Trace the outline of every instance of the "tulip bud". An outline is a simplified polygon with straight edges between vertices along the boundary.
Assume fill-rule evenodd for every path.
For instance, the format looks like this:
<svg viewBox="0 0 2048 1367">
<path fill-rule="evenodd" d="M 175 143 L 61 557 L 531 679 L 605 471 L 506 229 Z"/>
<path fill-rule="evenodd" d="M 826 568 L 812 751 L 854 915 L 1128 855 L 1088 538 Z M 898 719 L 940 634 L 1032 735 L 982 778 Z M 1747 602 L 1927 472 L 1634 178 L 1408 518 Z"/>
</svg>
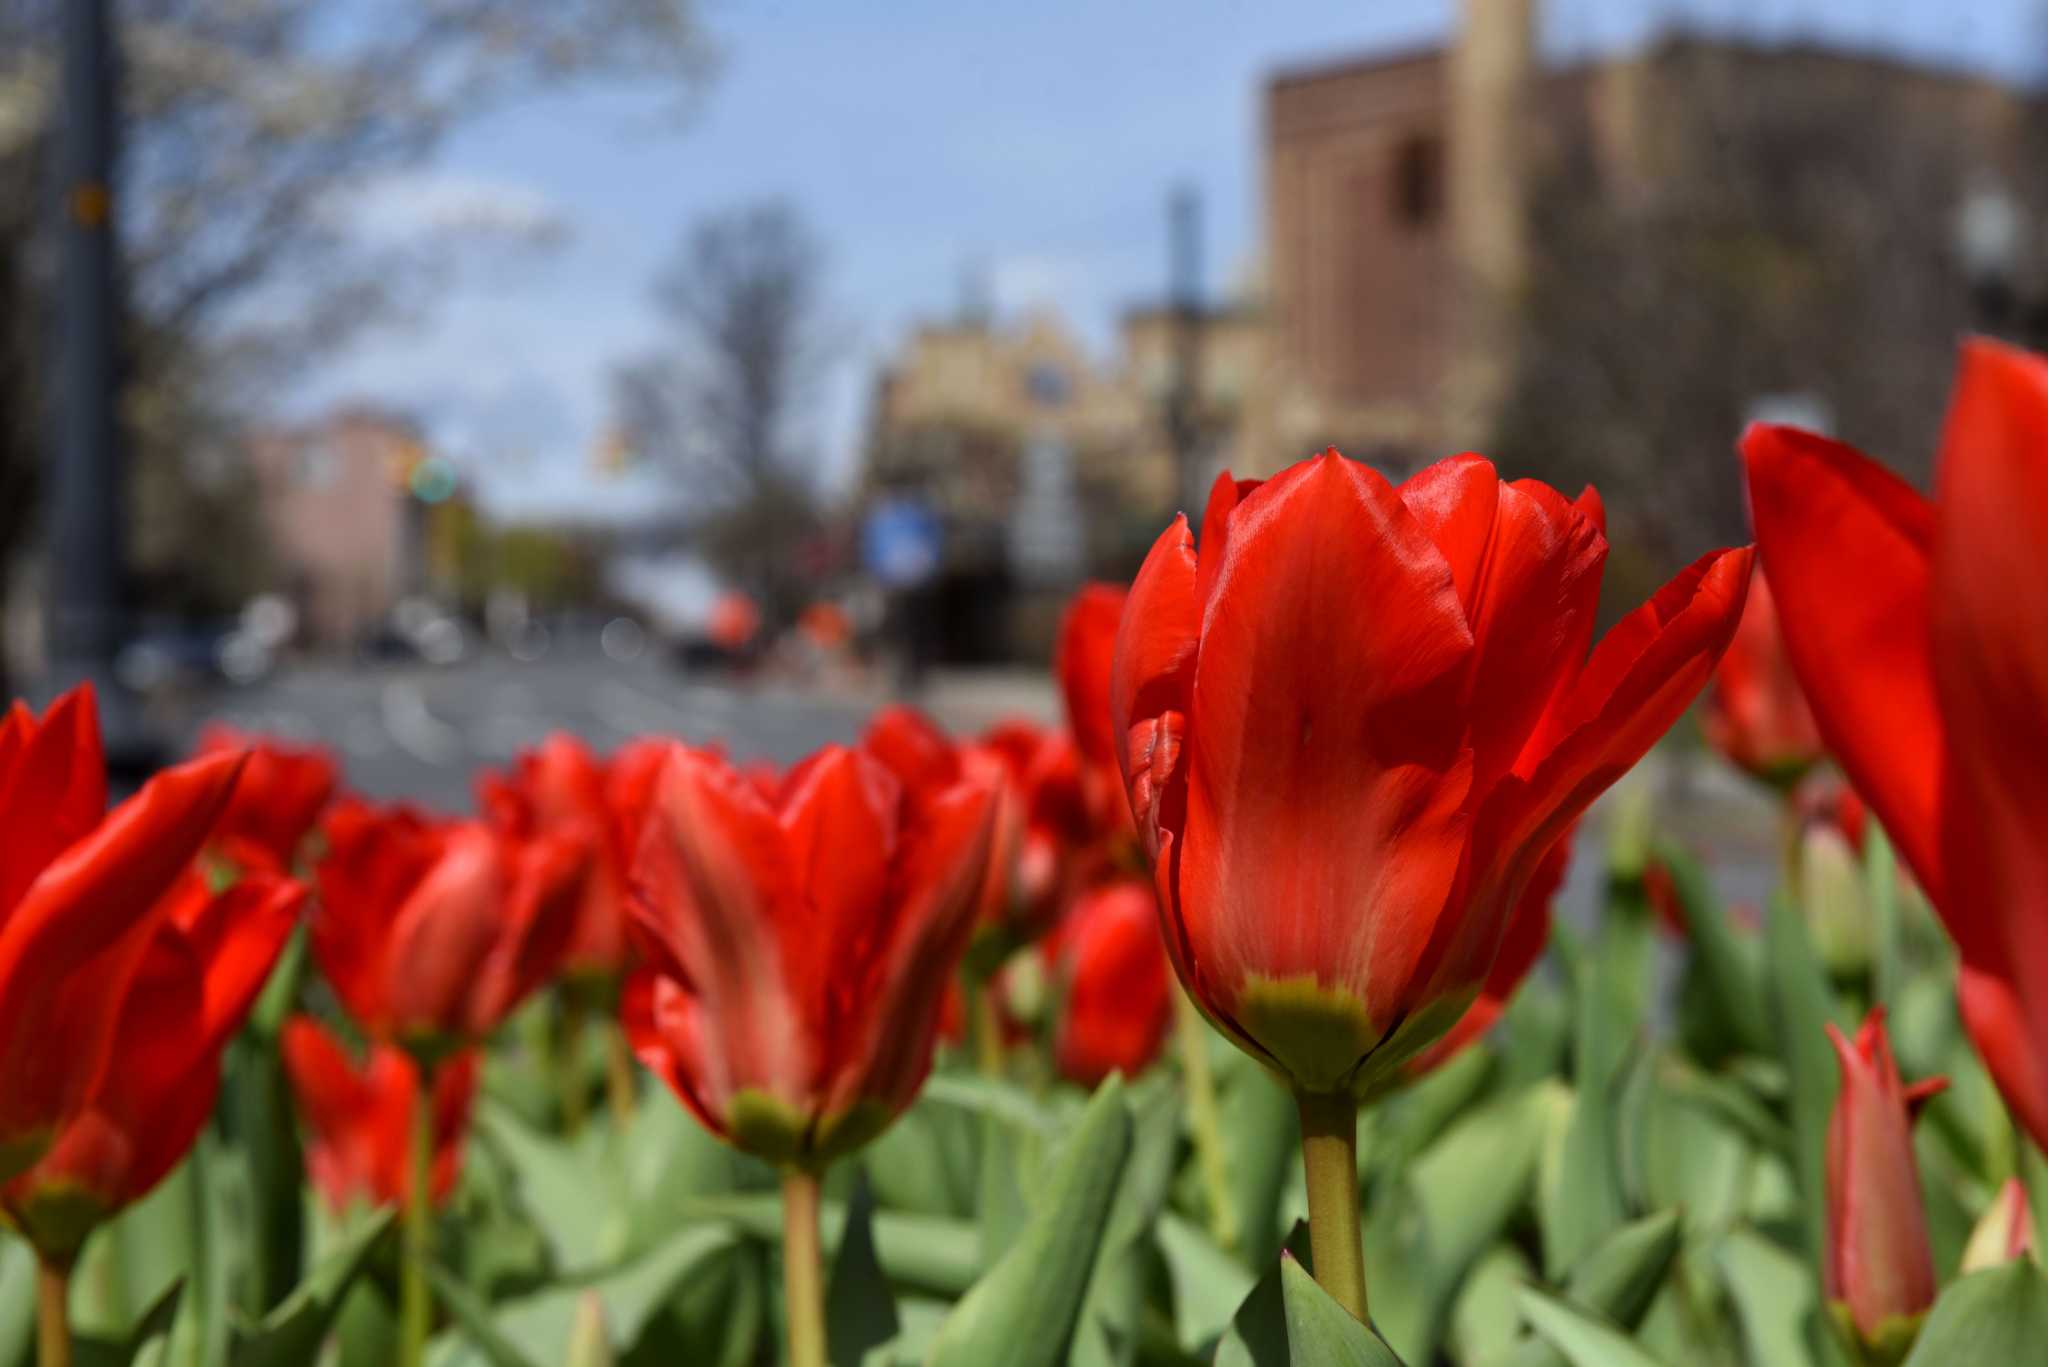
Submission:
<svg viewBox="0 0 2048 1367">
<path fill-rule="evenodd" d="M 1828 1127 L 1826 1159 L 1827 1244 L 1823 1285 L 1834 1321 L 1859 1363 L 1890 1364 L 1903 1360 L 1937 1294 L 1937 1285 L 1909 1128 L 1916 1106 L 1946 1086 L 1946 1079 L 1933 1079 L 1908 1089 L 1902 1082 L 1888 1041 L 1882 1007 L 1873 1009 L 1852 1044 L 1831 1024 L 1827 1029 L 1841 1069 L 1841 1089 Z"/>
<path fill-rule="evenodd" d="M 2026 1191 L 2019 1179 L 2009 1178 L 1974 1227 L 1964 1251 L 1959 1271 L 1965 1274 L 1995 1266 L 2027 1254 L 2033 1248 L 2033 1229 Z"/>
<path fill-rule="evenodd" d="M 1871 962 L 1873 913 L 1861 860 L 1841 830 L 1830 825 L 1809 826 L 1803 837 L 1799 865 L 1799 903 L 1818 954 L 1828 971 L 1837 978 L 1853 978 L 1867 971 Z"/>
</svg>

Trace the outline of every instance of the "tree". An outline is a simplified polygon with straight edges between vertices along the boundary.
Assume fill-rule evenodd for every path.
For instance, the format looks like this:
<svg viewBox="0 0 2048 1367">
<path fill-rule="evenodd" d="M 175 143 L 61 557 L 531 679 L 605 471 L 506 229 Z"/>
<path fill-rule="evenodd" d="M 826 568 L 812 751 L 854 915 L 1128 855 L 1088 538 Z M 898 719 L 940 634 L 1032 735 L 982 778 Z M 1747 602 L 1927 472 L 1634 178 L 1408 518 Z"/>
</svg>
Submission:
<svg viewBox="0 0 2048 1367">
<path fill-rule="evenodd" d="M 422 161 L 455 128 L 523 93 L 600 76 L 644 78 L 692 91 L 710 69 L 711 55 L 691 0 L 117 0 L 124 98 L 118 228 L 128 290 L 123 421 L 134 465 L 174 463 L 307 360 L 420 295 L 419 283 L 460 243 L 385 245 L 350 230 L 349 196 Z M 30 533 L 35 477 L 48 431 L 41 338 L 51 331 L 48 150 L 55 116 L 56 16 L 64 0 L 0 0 L 0 576 Z"/>
<path fill-rule="evenodd" d="M 622 365 L 614 381 L 617 420 L 633 448 L 665 466 L 688 495 L 690 534 L 712 562 L 754 592 L 773 619 L 787 617 L 802 605 L 803 579 L 795 563 L 798 546 L 817 531 L 815 464 L 805 423 L 814 415 L 821 371 L 831 349 L 822 293 L 823 252 L 814 234 L 795 209 L 783 202 L 765 202 L 716 213 L 691 227 L 655 283 L 654 296 L 674 332 L 669 350 Z"/>
<path fill-rule="evenodd" d="M 1647 58 L 1641 108 L 1655 111 L 1626 155 L 1614 155 L 1589 128 L 1565 138 L 1533 188 L 1531 281 L 1522 300 L 1517 376 L 1492 446 L 1508 463 L 1570 487 L 1592 480 L 1607 494 L 1616 525 L 1619 578 L 1654 583 L 1707 547 L 1748 540 L 1747 516 L 1733 442 L 1760 397 L 1803 393 L 1822 401 L 1838 433 L 1923 478 L 1932 454 L 1958 333 L 1969 324 L 1970 294 L 1955 247 L 1956 212 L 1971 182 L 2017 150 L 1977 122 L 2007 95 L 1983 84 L 1814 51 L 1771 52 L 1681 41 Z M 2026 106 L 2011 98 L 2009 131 L 2023 132 Z"/>
</svg>

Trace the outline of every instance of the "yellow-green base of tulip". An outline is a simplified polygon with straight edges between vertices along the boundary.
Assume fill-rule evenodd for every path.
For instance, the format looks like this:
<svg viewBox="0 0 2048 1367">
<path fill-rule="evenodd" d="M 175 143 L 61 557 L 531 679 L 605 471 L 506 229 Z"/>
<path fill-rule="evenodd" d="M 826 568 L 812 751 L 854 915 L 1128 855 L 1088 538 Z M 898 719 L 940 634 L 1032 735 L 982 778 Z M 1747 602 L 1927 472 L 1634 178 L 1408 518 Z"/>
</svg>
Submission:
<svg viewBox="0 0 2048 1367">
<path fill-rule="evenodd" d="M 865 1099 L 839 1112 L 822 1115 L 814 1121 L 778 1098 L 752 1088 L 735 1094 L 723 1116 L 728 1141 L 741 1150 L 778 1166 L 816 1168 L 876 1138 L 894 1119 L 894 1110 L 883 1103 Z"/>
<path fill-rule="evenodd" d="M 1830 1301 L 1827 1310 L 1855 1367 L 1898 1367 L 1908 1356 L 1926 1319 L 1926 1313 L 1905 1316 L 1890 1316 L 1881 1321 L 1872 1334 L 1865 1335 L 1855 1324 L 1846 1302 Z"/>
</svg>

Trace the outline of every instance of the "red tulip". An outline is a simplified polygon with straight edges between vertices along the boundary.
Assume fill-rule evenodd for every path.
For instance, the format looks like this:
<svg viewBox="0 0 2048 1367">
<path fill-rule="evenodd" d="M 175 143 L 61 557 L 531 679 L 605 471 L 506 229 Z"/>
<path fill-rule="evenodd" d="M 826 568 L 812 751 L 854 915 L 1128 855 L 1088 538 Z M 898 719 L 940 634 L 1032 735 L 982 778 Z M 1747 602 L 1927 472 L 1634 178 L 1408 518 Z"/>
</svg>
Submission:
<svg viewBox="0 0 2048 1367">
<path fill-rule="evenodd" d="M 1021 881 L 1027 872 L 1019 867 L 1025 839 L 1025 794 L 1012 780 L 1002 757 L 986 747 L 955 744 L 935 723 L 914 708 L 897 704 L 877 711 L 863 735 L 860 748 L 887 767 L 913 802 L 946 795 L 971 772 L 990 784 L 995 795 L 990 847 L 982 883 L 975 896 L 977 957 L 986 969 L 1019 945 L 1036 938 L 1047 926 L 1039 897 L 1027 895 Z"/>
<path fill-rule="evenodd" d="M 1113 867 L 1131 867 L 1136 834 L 1118 766 L 1117 747 L 1112 732 L 1110 698 L 1115 642 L 1128 591 L 1113 584 L 1095 583 L 1084 586 L 1069 603 L 1061 623 L 1055 651 L 1055 667 L 1065 703 L 1068 724 L 1080 752 L 1084 801 L 1091 826 L 1107 847 L 1102 861 Z"/>
<path fill-rule="evenodd" d="M 619 821 L 611 806 L 611 776 L 578 738 L 555 732 L 537 748 L 520 754 L 510 775 L 486 771 L 476 781 L 480 807 L 500 830 L 526 841 L 544 834 L 572 834 L 593 852 L 561 968 L 572 977 L 613 980 L 625 969 L 627 954 L 626 880 L 633 850 L 627 839 L 629 823 Z"/>
<path fill-rule="evenodd" d="M 1068 1079 L 1091 1089 L 1111 1073 L 1136 1074 L 1157 1058 L 1173 1019 L 1171 971 L 1160 942 L 1156 897 L 1149 885 L 1141 881 L 1119 881 L 1082 893 L 1045 946 L 1062 993 L 1054 1051 L 1056 1068 Z"/>
<path fill-rule="evenodd" d="M 771 800 L 718 756 L 674 745 L 663 769 L 634 868 L 635 911 L 651 952 L 650 968 L 629 978 L 623 1014 L 637 1054 L 713 1132 L 749 1153 L 797 1167 L 815 1167 L 873 1137 L 912 1101 L 931 1065 L 943 994 L 966 948 L 985 872 L 994 818 L 994 783 L 970 772 L 943 791 L 913 797 L 885 766 L 864 751 L 828 746 L 793 769 Z"/>
<path fill-rule="evenodd" d="M 338 1214 L 359 1198 L 375 1206 L 403 1204 L 410 1190 L 410 1150 L 414 1111 L 420 1093 L 418 1065 L 402 1049 L 372 1044 L 367 1061 L 359 1067 L 336 1039 L 310 1017 L 296 1017 L 286 1023 L 281 1042 L 284 1065 L 309 1133 L 305 1156 L 309 1178 Z M 436 1204 L 446 1202 L 457 1180 L 479 1071 L 476 1052 L 468 1049 L 435 1069 L 432 1097 L 434 1123 L 429 1196 Z"/>
<path fill-rule="evenodd" d="M 170 906 L 165 897 L 192 863 L 232 792 L 243 758 L 225 753 L 202 757 L 166 770 L 110 813 L 106 811 L 105 775 L 92 691 L 82 686 L 59 699 L 39 721 L 18 702 L 0 723 L 0 1181 L 22 1172 L 48 1148 L 66 1119 L 97 1092 L 119 1026 L 125 986 L 139 969 Z"/>
<path fill-rule="evenodd" d="M 1443 460 L 1398 487 L 1332 451 L 1263 482 L 1219 479 L 1208 506 L 1199 558 L 1184 518 L 1165 531 L 1138 575 L 1120 629 L 1112 694 L 1113 722 L 1138 829 L 1154 862 L 1175 969 L 1211 1022 L 1309 1095 L 1367 1091 L 1453 1025 L 1479 991 L 1535 866 L 1592 798 L 1632 765 L 1692 702 L 1735 629 L 1748 583 L 1748 549 L 1706 555 L 1619 624 L 1587 658 L 1606 543 L 1594 516 L 1538 482 L 1505 483 L 1477 456 Z"/>
<path fill-rule="evenodd" d="M 572 934 L 590 852 L 575 834 L 544 835 L 528 841 L 504 836 L 477 822 L 435 822 L 403 806 L 384 808 L 346 799 L 326 820 L 327 852 L 315 869 L 322 903 L 313 921 L 312 944 L 317 963 L 353 1017 L 372 1037 L 421 1049 L 480 1039 L 555 971 Z"/>
<path fill-rule="evenodd" d="M 1077 891 L 1100 876 L 1107 868 L 1098 803 L 1091 798 L 1085 764 L 1071 734 L 1018 718 L 990 727 L 979 742 L 1004 762 L 1012 789 L 1019 794 L 1023 809 L 1023 830 L 1018 851 L 1016 881 L 1021 920 L 1030 938 L 1052 927 Z"/>
<path fill-rule="evenodd" d="M 248 759 L 232 797 L 213 834 L 213 844 L 226 859 L 242 869 L 291 870 L 299 850 L 335 792 L 340 771 L 332 754 L 321 747 L 295 747 L 262 737 L 246 735 L 218 722 L 201 731 L 198 753 L 247 753 Z"/>
<path fill-rule="evenodd" d="M 1444 1064 L 1491 1029 L 1541 957 L 1548 943 L 1552 919 L 1552 904 L 1563 883 L 1574 847 L 1575 826 L 1563 835 L 1537 865 L 1510 920 L 1498 953 L 1475 1001 L 1443 1037 L 1409 1061 L 1403 1072 L 1417 1078 Z"/>
<path fill-rule="evenodd" d="M 1788 651 L 1830 750 L 1877 815 L 1958 943 L 1963 958 L 1960 991 L 1963 1018 L 2003 1095 L 2036 1141 L 2048 1144 L 2048 841 L 2048 620 L 2048 361 L 1981 340 L 1966 346 L 1938 465 L 1938 497 L 1933 503 L 1850 447 L 1790 428 L 1753 426 L 1742 440 L 1760 549 L 1779 595 Z"/>
<path fill-rule="evenodd" d="M 1828 1127 L 1826 1161 L 1827 1246 L 1823 1288 L 1845 1332 L 1887 1362 L 1901 1360 L 1938 1290 L 1910 1129 L 1912 1115 L 1919 1105 L 1946 1086 L 1946 1079 L 1932 1079 L 1910 1088 L 1904 1086 L 1891 1051 L 1881 1006 L 1873 1009 L 1852 1044 L 1831 1023 L 1827 1028 L 1841 1070 L 1841 1089 Z"/>
<path fill-rule="evenodd" d="M 1824 754 L 1816 722 L 1789 664 L 1770 585 L 1764 573 L 1756 573 L 1734 638 L 1717 666 L 1702 718 L 1707 741 L 1736 766 L 1783 791 L 1790 791 Z"/>
<path fill-rule="evenodd" d="M 45 1258 L 68 1264 L 92 1229 L 150 1191 L 183 1157 L 210 1116 L 220 1087 L 222 1053 L 248 1012 L 293 929 L 305 894 L 301 884 L 267 873 L 246 874 L 227 891 L 215 894 L 201 871 L 192 866 L 166 898 L 142 964 L 120 988 L 108 993 L 117 1014 L 112 1053 L 115 1059 L 36 1165 L 10 1182 L 0 1194 L 12 1222 Z"/>
</svg>

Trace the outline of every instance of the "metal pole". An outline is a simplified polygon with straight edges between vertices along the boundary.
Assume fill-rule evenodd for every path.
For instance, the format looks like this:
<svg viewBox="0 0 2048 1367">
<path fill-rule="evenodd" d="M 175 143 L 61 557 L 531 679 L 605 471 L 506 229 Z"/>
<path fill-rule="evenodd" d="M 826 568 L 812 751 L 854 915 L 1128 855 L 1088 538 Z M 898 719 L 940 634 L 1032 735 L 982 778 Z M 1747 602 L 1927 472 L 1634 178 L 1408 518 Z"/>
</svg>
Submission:
<svg viewBox="0 0 2048 1367">
<path fill-rule="evenodd" d="M 105 0 L 67 0 L 59 8 L 63 16 L 62 113 L 57 161 L 61 197 L 61 266 L 56 436 L 50 486 L 50 659 L 60 684 L 90 677 L 106 688 L 119 640 L 122 547 L 120 434 L 117 419 L 117 325 L 113 174 L 116 157 L 116 73 Z"/>
<path fill-rule="evenodd" d="M 1200 246 L 1201 208 L 1199 192 L 1192 184 L 1176 186 L 1169 199 L 1169 287 L 1173 325 L 1173 376 L 1167 400 L 1167 432 L 1174 459 L 1178 505 L 1197 516 L 1204 491 L 1199 488 L 1200 423 L 1199 412 L 1202 319 Z"/>
</svg>

